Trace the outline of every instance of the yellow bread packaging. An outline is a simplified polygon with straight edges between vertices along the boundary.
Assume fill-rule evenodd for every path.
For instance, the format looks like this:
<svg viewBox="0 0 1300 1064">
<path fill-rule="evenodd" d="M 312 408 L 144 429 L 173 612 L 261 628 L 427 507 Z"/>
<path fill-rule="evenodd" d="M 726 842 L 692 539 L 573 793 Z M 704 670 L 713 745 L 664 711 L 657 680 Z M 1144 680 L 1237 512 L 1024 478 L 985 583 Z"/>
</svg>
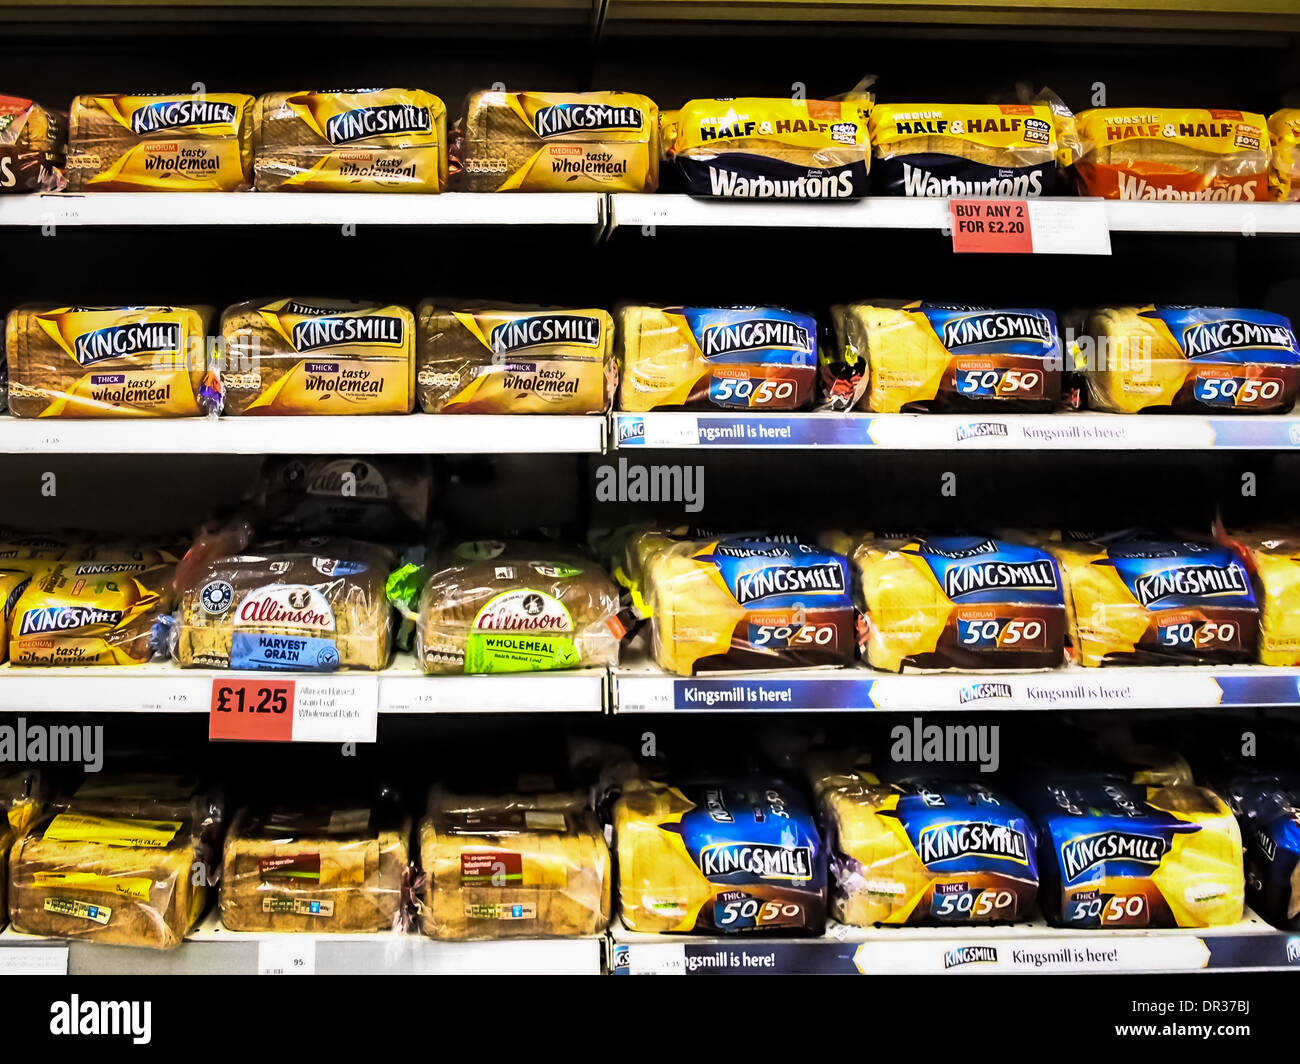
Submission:
<svg viewBox="0 0 1300 1064">
<path fill-rule="evenodd" d="M 1058 102 L 999 104 L 875 104 L 870 113 L 870 136 L 873 149 L 872 182 L 875 193 L 916 197 L 1031 197 L 1057 195 L 1065 190 L 1061 167 L 1071 162 L 1074 147 L 1073 116 Z"/>
<path fill-rule="evenodd" d="M 802 409 L 812 404 L 817 380 L 817 323 L 812 316 L 777 307 L 678 307 L 626 306 L 619 308 L 620 408 L 627 411 L 644 411 L 659 408 L 709 408 L 742 411 Z"/>
<path fill-rule="evenodd" d="M 786 536 L 683 538 L 657 533 L 642 533 L 631 538 L 624 572 L 636 580 L 641 612 L 650 618 L 654 657 L 662 669 L 684 676 L 707 670 L 851 664 L 854 655 L 855 619 L 848 562 L 843 556 Z"/>
<path fill-rule="evenodd" d="M 449 307 L 427 300 L 418 306 L 417 389 L 421 408 L 428 413 L 534 413 L 581 414 L 605 412 L 613 393 L 616 371 L 613 359 L 613 319 L 604 309 L 572 309 L 474 304 Z"/>
<path fill-rule="evenodd" d="M 97 816 L 69 811 L 37 823 L 13 848 L 10 861 L 9 917 L 17 930 L 30 934 L 160 949 L 177 947 L 197 922 L 208 896 L 201 877 L 194 877 L 193 866 L 198 856 L 188 823 L 182 821 Z"/>
<path fill-rule="evenodd" d="M 1113 779 L 1097 778 L 1035 785 L 1027 805 L 1040 830 L 1041 905 L 1050 923 L 1070 928 L 1227 926 L 1241 921 L 1245 900 L 1242 839 L 1238 824 L 1225 802 L 1211 789 L 1193 786 L 1148 787 Z"/>
<path fill-rule="evenodd" d="M 233 931 L 376 933 L 400 928 L 404 877 L 409 858 L 410 820 L 394 813 L 368 808 L 303 808 L 277 807 L 264 810 L 244 809 L 236 816 L 224 844 L 220 900 L 222 924 Z"/>
<path fill-rule="evenodd" d="M 19 307 L 7 315 L 6 344 L 9 366 L 9 407 L 14 416 L 58 418 L 142 417 L 193 417 L 205 413 L 202 398 L 210 309 L 202 307 L 78 307 L 44 304 Z"/>
<path fill-rule="evenodd" d="M 838 100 L 812 100 L 785 98 L 696 99 L 688 102 L 661 124 L 664 156 L 675 163 L 688 194 L 727 198 L 829 200 L 866 196 L 869 161 L 868 118 L 872 97 L 862 90 Z"/>
<path fill-rule="evenodd" d="M 672 784 L 629 779 L 613 808 L 621 917 L 628 930 L 643 932 L 751 933 L 816 934 L 823 930 L 826 913 L 826 854 L 811 810 L 801 795 L 776 779 L 745 778 Z"/>
<path fill-rule="evenodd" d="M 1058 565 L 1048 551 L 1029 544 L 983 536 L 928 537 L 912 539 L 867 538 L 853 551 L 853 564 L 865 622 L 864 654 L 873 668 L 896 672 L 908 668 L 939 669 L 1056 668 L 1064 662 L 1066 622 L 1063 583 Z"/>
<path fill-rule="evenodd" d="M 69 191 L 237 191 L 251 187 L 253 97 L 235 93 L 209 93 L 198 95 L 84 95 L 74 98 L 69 112 L 68 185 Z"/>
<path fill-rule="evenodd" d="M 1268 126 L 1272 142 L 1272 162 L 1270 172 L 1270 188 L 1275 199 L 1283 201 L 1300 201 L 1300 108 L 1290 108 L 1277 111 L 1269 117 Z"/>
<path fill-rule="evenodd" d="M 658 107 L 647 96 L 622 92 L 594 92 L 576 93 L 477 91 L 467 98 L 463 149 L 457 161 L 459 187 L 467 191 L 653 192 L 657 188 L 660 152 Z"/>
<path fill-rule="evenodd" d="M 1262 115 L 1243 111 L 1158 108 L 1099 108 L 1082 112 L 1076 117 L 1081 152 L 1074 166 L 1081 194 L 1109 199 L 1256 202 L 1267 200 L 1271 148 L 1266 120 Z"/>
<path fill-rule="evenodd" d="M 424 933 L 439 939 L 484 939 L 586 936 L 601 933 L 610 921 L 612 886 L 611 859 L 601 826 L 592 811 L 576 807 L 566 796 L 535 795 L 525 799 L 484 799 L 481 804 L 457 801 L 454 808 L 434 808 L 421 823 L 419 837 L 423 885 L 416 894 Z"/>
<path fill-rule="evenodd" d="M 9 654 L 13 665 L 137 665 L 149 661 L 154 651 L 154 626 L 170 609 L 174 599 L 172 584 L 176 566 L 169 564 L 74 561 L 63 561 L 32 579 L 18 599 L 10 623 Z"/>
<path fill-rule="evenodd" d="M 1293 667 L 1300 664 L 1300 540 L 1294 532 L 1277 529 L 1260 529 L 1235 533 L 1224 533 L 1221 538 L 1235 549 L 1244 559 L 1259 590 L 1261 612 L 1258 651 L 1258 659 L 1261 664 Z"/>
<path fill-rule="evenodd" d="M 1236 663 L 1255 660 L 1261 613 L 1246 565 L 1236 549 L 1191 537 L 1179 538 L 1169 534 L 1131 531 L 1085 540 L 1049 544 L 1066 583 L 1072 657 L 1085 666 Z"/>
<path fill-rule="evenodd" d="M 226 415 L 267 415 L 300 414 L 333 415 L 411 413 L 415 403 L 415 329 L 412 311 L 401 306 L 314 299 L 282 299 L 246 302 L 227 308 L 221 317 L 225 350 L 220 371 L 220 386 Z"/>
<path fill-rule="evenodd" d="M 836 343 L 820 357 L 824 404 L 830 410 L 862 409 L 880 413 L 911 411 L 1047 412 L 1060 407 L 1064 364 L 1056 316 L 1051 310 L 1040 308 L 994 308 L 913 302 L 885 302 L 842 305 L 831 308 Z"/>
<path fill-rule="evenodd" d="M 858 926 L 930 922 L 955 923 L 1011 922 L 1032 916 L 1038 887 L 1036 828 L 1008 798 L 979 783 L 918 778 L 884 784 L 868 772 L 854 771 L 826 775 L 813 781 L 829 854 L 831 914 L 842 923 Z"/>
<path fill-rule="evenodd" d="M 406 89 L 376 89 L 340 92 L 275 92 L 257 98 L 253 114 L 254 176 L 257 191 L 291 191 L 440 192 L 446 188 L 448 171 L 445 104 L 430 92 Z"/>
<path fill-rule="evenodd" d="M 1092 408 L 1121 413 L 1152 412 L 1194 412 L 1241 415 L 1288 413 L 1294 405 L 1300 386 L 1300 345 L 1288 318 L 1266 310 L 1222 307 L 1149 305 L 1102 308 L 1071 316 L 1071 360 L 1086 382 L 1088 402 Z"/>
</svg>

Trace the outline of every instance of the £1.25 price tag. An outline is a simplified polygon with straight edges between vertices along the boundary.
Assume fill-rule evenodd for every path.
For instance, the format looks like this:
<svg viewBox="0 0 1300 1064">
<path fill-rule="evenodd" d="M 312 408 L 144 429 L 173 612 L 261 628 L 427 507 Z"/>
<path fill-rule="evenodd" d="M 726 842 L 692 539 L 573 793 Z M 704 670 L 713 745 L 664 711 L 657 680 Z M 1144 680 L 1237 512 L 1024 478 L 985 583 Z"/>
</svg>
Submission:
<svg viewBox="0 0 1300 1064">
<path fill-rule="evenodd" d="M 249 679 L 232 677 L 213 679 L 211 695 L 209 735 L 210 740 L 229 740 L 289 742 L 293 739 L 295 696 L 295 681 L 277 678 Z"/>
</svg>

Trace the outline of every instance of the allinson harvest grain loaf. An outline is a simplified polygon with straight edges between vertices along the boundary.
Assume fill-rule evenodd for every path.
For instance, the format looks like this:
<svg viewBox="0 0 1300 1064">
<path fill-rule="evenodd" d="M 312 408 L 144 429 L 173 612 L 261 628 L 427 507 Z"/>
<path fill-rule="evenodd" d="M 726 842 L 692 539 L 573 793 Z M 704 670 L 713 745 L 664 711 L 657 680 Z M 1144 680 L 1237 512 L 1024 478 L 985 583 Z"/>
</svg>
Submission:
<svg viewBox="0 0 1300 1064">
<path fill-rule="evenodd" d="M 197 855 L 189 824 L 182 821 L 100 816 L 67 811 L 37 823 L 14 847 L 11 856 L 9 914 L 15 928 L 25 933 L 124 945 L 163 948 L 178 947 L 200 917 L 208 895 L 201 878 L 196 885 L 193 867 Z"/>
<path fill-rule="evenodd" d="M 598 564 L 580 555 L 544 544 L 482 541 L 462 544 L 432 562 L 419 605 L 417 645 L 422 667 L 429 673 L 486 673 L 539 671 L 616 664 L 622 630 L 617 618 L 619 592 Z"/>
<path fill-rule="evenodd" d="M 250 188 L 252 165 L 252 96 L 230 93 L 212 93 L 199 95 L 84 95 L 74 98 L 69 112 L 68 185 L 70 191 L 235 191 Z"/>
<path fill-rule="evenodd" d="M 556 93 L 478 91 L 467 98 L 459 186 L 467 191 L 654 192 L 658 183 L 659 149 L 659 119 L 656 104 L 641 94 L 617 92 Z"/>
<path fill-rule="evenodd" d="M 90 308 L 47 304 L 19 307 L 8 315 L 6 331 L 11 412 L 17 417 L 195 417 L 205 412 L 201 400 L 206 360 L 206 335 L 211 312 L 204 307 L 122 307 Z"/>
<path fill-rule="evenodd" d="M 1112 199 L 1252 202 L 1267 200 L 1271 146 L 1265 117 L 1243 111 L 1154 108 L 1099 108 L 1081 112 L 1076 119 L 1081 151 L 1074 168 L 1081 194 Z"/>
<path fill-rule="evenodd" d="M 421 408 L 428 413 L 541 413 L 574 414 L 604 412 L 610 403 L 616 372 L 612 356 L 613 322 L 609 312 L 599 309 L 570 309 L 473 304 L 447 308 L 427 299 L 418 308 L 417 386 Z"/>
<path fill-rule="evenodd" d="M 299 808 L 277 807 L 265 810 L 243 809 L 236 817 L 225 840 L 220 899 L 222 924 L 234 931 L 317 932 L 378 932 L 396 928 L 401 920 L 403 878 L 408 861 L 410 821 L 393 810 L 374 808 Z"/>
<path fill-rule="evenodd" d="M 327 300 L 280 299 L 247 302 L 227 308 L 221 317 L 225 350 L 219 373 L 226 415 L 259 414 L 374 414 L 411 413 L 414 404 L 415 342 L 414 317 L 406 307 Z"/>
<path fill-rule="evenodd" d="M 384 587 L 392 555 L 374 545 L 345 541 L 266 544 L 242 554 L 219 558 L 209 563 L 183 593 L 175 654 L 182 665 L 223 668 L 329 672 L 338 669 L 381 669 L 387 665 L 391 650 L 392 624 Z"/>
<path fill-rule="evenodd" d="M 610 919 L 612 884 L 611 860 L 601 826 L 592 812 L 540 795 L 532 802 L 486 800 L 478 808 L 432 809 L 420 826 L 420 855 L 423 879 L 418 901 L 423 932 L 438 939 L 462 939 L 592 935 L 602 932 Z"/>
<path fill-rule="evenodd" d="M 417 89 L 373 89 L 341 92 L 275 92 L 257 98 L 253 114 L 253 134 L 255 186 L 258 191 L 300 191 L 441 192 L 447 184 L 446 107 L 438 97 Z"/>
</svg>

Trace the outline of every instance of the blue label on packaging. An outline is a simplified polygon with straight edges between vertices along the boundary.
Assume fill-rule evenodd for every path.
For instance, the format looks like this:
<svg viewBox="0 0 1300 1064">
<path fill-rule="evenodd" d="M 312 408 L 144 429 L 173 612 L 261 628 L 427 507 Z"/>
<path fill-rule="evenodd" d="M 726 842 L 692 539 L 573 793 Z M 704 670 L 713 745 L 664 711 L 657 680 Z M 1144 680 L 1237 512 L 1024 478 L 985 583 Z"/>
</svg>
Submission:
<svg viewBox="0 0 1300 1064">
<path fill-rule="evenodd" d="M 1057 563 L 1049 553 L 1031 546 L 1011 543 L 986 537 L 935 537 L 921 541 L 917 553 L 925 560 L 944 595 L 953 603 L 1017 603 L 1064 606 L 1062 583 Z"/>
<path fill-rule="evenodd" d="M 1234 308 L 1199 307 L 1157 307 L 1144 312 L 1143 316 L 1162 322 L 1187 358 L 1239 363 L 1266 362 L 1289 364 L 1300 363 L 1300 347 L 1289 320 L 1281 315 L 1265 311 Z"/>
<path fill-rule="evenodd" d="M 670 312 L 680 313 L 685 319 L 703 356 L 710 362 L 724 364 L 756 364 L 812 368 L 817 365 L 816 320 L 810 316 L 778 308 L 760 307 L 708 308 L 683 307 Z"/>
<path fill-rule="evenodd" d="M 906 792 L 899 799 L 896 814 L 922 862 L 935 873 L 994 873 L 1036 881 L 1037 865 L 1034 827 L 1022 811 L 1005 798 L 981 784 L 951 781 L 912 779 L 897 784 Z"/>
<path fill-rule="evenodd" d="M 851 586 L 847 561 L 843 556 L 800 543 L 777 543 L 726 537 L 694 556 L 715 566 L 738 605 L 752 609 L 792 607 L 799 605 L 821 608 L 851 607 Z"/>
<path fill-rule="evenodd" d="M 1192 607 L 1217 606 L 1255 608 L 1256 601 L 1249 577 L 1239 557 L 1230 549 L 1204 544 L 1169 541 L 1134 540 L 1110 545 L 1108 561 L 1096 563 L 1112 565 L 1139 605 L 1151 611 Z"/>
<path fill-rule="evenodd" d="M 339 652 L 333 640 L 316 637 L 297 637 L 281 635 L 235 632 L 232 637 L 230 667 L 237 669 L 328 672 L 337 671 L 340 661 Z"/>
<path fill-rule="evenodd" d="M 1051 310 L 1032 308 L 984 308 L 923 303 L 916 309 L 926 318 L 942 345 L 954 355 L 1009 354 L 1043 358 L 1061 357 L 1056 315 Z"/>
</svg>

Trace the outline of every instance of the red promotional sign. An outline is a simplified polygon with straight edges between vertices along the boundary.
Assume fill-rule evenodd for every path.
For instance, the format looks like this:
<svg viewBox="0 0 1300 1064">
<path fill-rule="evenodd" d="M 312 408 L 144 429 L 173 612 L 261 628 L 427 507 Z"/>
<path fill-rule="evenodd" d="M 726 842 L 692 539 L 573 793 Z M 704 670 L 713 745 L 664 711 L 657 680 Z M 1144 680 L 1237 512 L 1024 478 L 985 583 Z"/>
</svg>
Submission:
<svg viewBox="0 0 1300 1064">
<path fill-rule="evenodd" d="M 951 199 L 949 203 L 952 226 L 953 252 L 958 253 L 1032 253 L 1034 249 L 1028 205 L 1025 200 L 975 199 L 971 200 Z"/>
<path fill-rule="evenodd" d="M 233 740 L 287 742 L 293 740 L 295 681 L 280 679 L 254 679 L 218 678 L 213 680 L 211 692 L 209 740 Z"/>
</svg>

